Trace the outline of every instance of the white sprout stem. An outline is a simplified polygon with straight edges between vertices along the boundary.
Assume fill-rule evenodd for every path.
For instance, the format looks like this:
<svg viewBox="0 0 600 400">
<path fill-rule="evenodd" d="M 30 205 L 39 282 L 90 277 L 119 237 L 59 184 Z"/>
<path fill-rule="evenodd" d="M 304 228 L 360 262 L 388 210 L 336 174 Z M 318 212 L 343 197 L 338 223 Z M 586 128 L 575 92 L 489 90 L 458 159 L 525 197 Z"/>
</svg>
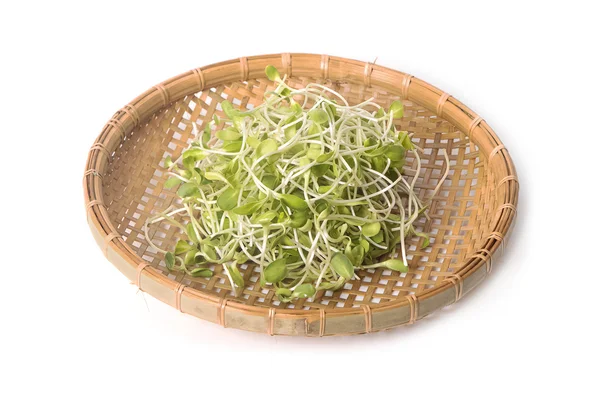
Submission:
<svg viewBox="0 0 600 400">
<path fill-rule="evenodd" d="M 441 148 L 445 159 L 446 167 L 445 171 L 443 175 L 436 186 L 430 198 L 433 199 L 434 195 L 435 196 L 442 186 L 449 173 L 450 167 L 450 163 L 448 155 L 445 149 Z"/>
</svg>

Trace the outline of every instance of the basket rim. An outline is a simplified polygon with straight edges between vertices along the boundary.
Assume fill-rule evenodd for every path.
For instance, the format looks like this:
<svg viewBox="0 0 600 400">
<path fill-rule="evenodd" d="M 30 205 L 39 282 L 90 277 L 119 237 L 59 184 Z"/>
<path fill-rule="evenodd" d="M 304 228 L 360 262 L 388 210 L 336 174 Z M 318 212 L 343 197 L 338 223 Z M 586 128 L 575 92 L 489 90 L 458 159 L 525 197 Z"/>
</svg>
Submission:
<svg viewBox="0 0 600 400">
<path fill-rule="evenodd" d="M 273 334 L 275 310 L 278 318 L 305 317 L 305 322 L 318 321 L 319 337 L 325 334 L 325 313 L 321 310 L 276 309 L 272 307 L 249 305 L 179 284 L 148 264 L 127 245 L 110 221 L 104 201 L 102 185 L 102 175 L 111 155 L 123 138 L 149 116 L 161 108 L 186 95 L 225 83 L 261 76 L 267 64 L 272 64 L 291 75 L 319 77 L 326 79 L 342 78 L 340 69 L 345 79 L 361 80 L 367 87 L 375 84 L 416 103 L 448 121 L 478 144 L 482 161 L 494 170 L 496 189 L 502 192 L 504 199 L 496 211 L 495 227 L 489 237 L 457 267 L 459 272 L 435 286 L 417 294 L 402 296 L 384 303 L 366 305 L 359 307 L 326 309 L 328 317 L 365 315 L 365 332 L 371 331 L 369 327 L 373 314 L 404 307 L 410 310 L 410 324 L 426 315 L 417 312 L 419 303 L 445 292 L 452 292 L 456 302 L 466 293 L 462 284 L 485 266 L 487 275 L 491 269 L 492 259 L 499 247 L 504 248 L 504 242 L 515 222 L 519 187 L 516 170 L 508 151 L 496 134 L 484 120 L 453 96 L 409 74 L 375 64 L 341 57 L 303 53 L 281 53 L 238 58 L 212 64 L 183 73 L 158 84 L 141 94 L 114 114 L 104 127 L 89 151 L 83 181 L 86 212 L 90 228 L 98 233 L 96 239 L 111 263 L 110 251 L 137 271 L 137 282 L 140 287 L 142 276 L 179 293 L 178 307 L 181 312 L 181 293 L 198 300 L 214 303 L 220 313 L 219 321 L 224 325 L 225 309 L 235 309 L 241 313 L 268 318 L 267 333 Z M 470 289 L 481 281 L 474 282 Z"/>
</svg>

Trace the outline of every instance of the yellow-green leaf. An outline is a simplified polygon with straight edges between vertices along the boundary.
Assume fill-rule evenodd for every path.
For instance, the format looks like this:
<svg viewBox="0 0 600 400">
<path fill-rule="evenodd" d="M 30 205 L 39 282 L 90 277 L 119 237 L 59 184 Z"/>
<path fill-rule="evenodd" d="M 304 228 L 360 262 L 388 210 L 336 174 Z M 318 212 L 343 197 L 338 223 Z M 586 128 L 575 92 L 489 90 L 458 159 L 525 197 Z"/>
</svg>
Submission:
<svg viewBox="0 0 600 400">
<path fill-rule="evenodd" d="M 286 277 L 288 272 L 285 258 L 280 259 L 276 260 L 269 264 L 264 270 L 264 277 L 267 282 L 272 283 L 277 283 L 281 281 Z"/>
<path fill-rule="evenodd" d="M 229 188 L 221 194 L 217 200 L 217 204 L 221 209 L 226 211 L 231 210 L 237 206 L 238 197 L 240 193 L 237 189 L 233 188 Z"/>
<path fill-rule="evenodd" d="M 308 208 L 308 204 L 302 199 L 296 196 L 289 194 L 283 194 L 279 196 L 279 197 L 283 204 L 293 209 L 300 210 L 304 210 Z"/>
<path fill-rule="evenodd" d="M 354 275 L 354 267 L 352 263 L 347 256 L 342 253 L 336 253 L 331 260 L 331 266 L 334 271 L 339 275 L 347 279 L 351 279 Z"/>
</svg>

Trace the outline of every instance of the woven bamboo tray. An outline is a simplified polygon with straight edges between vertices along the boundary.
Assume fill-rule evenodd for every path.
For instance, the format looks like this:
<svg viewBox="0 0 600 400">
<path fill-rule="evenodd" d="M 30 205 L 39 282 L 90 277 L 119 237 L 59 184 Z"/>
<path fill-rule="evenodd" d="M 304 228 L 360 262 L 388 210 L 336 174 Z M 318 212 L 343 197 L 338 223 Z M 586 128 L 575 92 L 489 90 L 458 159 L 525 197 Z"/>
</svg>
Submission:
<svg viewBox="0 0 600 400">
<path fill-rule="evenodd" d="M 88 222 L 95 239 L 109 261 L 142 290 L 185 313 L 228 327 L 271 334 L 316 336 L 366 333 L 411 323 L 460 299 L 490 274 L 497 249 L 504 246 L 516 216 L 518 182 L 515 169 L 507 150 L 486 122 L 454 97 L 410 75 L 373 64 L 331 56 L 307 54 L 278 54 L 242 58 L 195 69 L 158 84 L 115 113 L 105 126 L 90 150 L 84 176 L 84 192 Z M 333 87 L 354 104 L 372 96 L 381 105 L 387 107 L 394 100 L 402 100 L 406 111 L 399 128 L 414 133 L 413 140 L 424 150 L 421 172 L 416 185 L 421 199 L 433 190 L 445 169 L 442 148 L 450 157 L 450 174 L 428 211 L 432 219 L 419 221 L 424 231 L 431 233 L 431 246 L 419 250 L 416 238 L 409 246 L 409 273 L 401 273 L 380 269 L 359 272 L 360 280 L 352 280 L 338 292 L 320 292 L 312 299 L 304 299 L 287 304 L 279 303 L 273 292 L 260 287 L 256 265 L 245 265 L 240 268 L 247 284 L 242 297 L 234 298 L 221 266 L 216 266 L 212 278 L 196 278 L 168 272 L 163 261 L 146 242 L 142 229 L 145 219 L 178 200 L 175 191 L 162 188 L 166 177 L 160 161 L 167 155 L 177 158 L 191 138 L 194 120 L 201 130 L 214 114 L 223 116 L 218 105 L 224 98 L 241 108 L 261 104 L 264 93 L 273 86 L 264 76 L 264 69 L 270 63 L 286 74 L 294 87 L 315 81 Z M 174 226 L 156 224 L 149 235 L 164 248 L 172 247 L 183 234 Z M 413 160 L 408 158 L 405 172 L 414 176 Z"/>
</svg>

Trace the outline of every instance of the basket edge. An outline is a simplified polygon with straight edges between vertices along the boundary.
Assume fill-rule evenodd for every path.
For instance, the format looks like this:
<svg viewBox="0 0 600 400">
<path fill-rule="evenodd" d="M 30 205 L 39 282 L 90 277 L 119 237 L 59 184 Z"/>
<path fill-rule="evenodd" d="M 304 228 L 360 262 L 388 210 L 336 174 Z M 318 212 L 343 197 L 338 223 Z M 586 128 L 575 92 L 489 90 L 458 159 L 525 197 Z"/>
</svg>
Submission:
<svg viewBox="0 0 600 400">
<path fill-rule="evenodd" d="M 476 253 L 485 251 L 489 256 L 488 260 L 476 254 L 467 260 L 459 272 L 460 284 L 449 281 L 421 293 L 412 300 L 399 299 L 382 304 L 350 309 L 334 309 L 325 313 L 315 310 L 284 310 L 244 305 L 187 287 L 181 293 L 181 311 L 230 327 L 276 334 L 315 336 L 366 333 L 414 322 L 436 310 L 454 302 L 478 285 L 488 274 L 481 275 L 482 265 L 491 265 L 497 249 L 506 239 L 514 225 L 518 194 L 518 180 L 512 160 L 494 131 L 480 118 L 476 125 L 471 124 L 478 119 L 475 113 L 459 101 L 433 86 L 407 74 L 384 67 L 346 58 L 298 53 L 284 53 L 230 60 L 196 69 L 171 78 L 143 93 L 116 113 L 104 127 L 89 153 L 84 178 L 84 194 L 89 225 L 99 246 L 105 250 L 106 257 L 128 278 L 142 260 L 124 245 L 114 240 L 116 231 L 110 222 L 102 201 L 101 175 L 89 171 L 103 171 L 111 154 L 110 150 L 116 146 L 126 132 L 130 132 L 145 118 L 167 104 L 167 99 L 176 99 L 186 95 L 192 79 L 202 84 L 202 88 L 236 80 L 234 69 L 239 68 L 239 79 L 260 76 L 268 63 L 293 71 L 293 59 L 314 73 L 316 64 L 320 62 L 320 72 L 323 73 L 323 58 L 328 57 L 327 74 L 331 77 L 337 73 L 339 78 L 364 77 L 369 70 L 369 81 L 397 93 L 393 77 L 404 80 L 403 93 L 410 99 L 436 113 L 440 98 L 445 97 L 442 113 L 446 119 L 478 140 L 478 144 L 502 179 L 513 176 L 506 185 L 498 184 L 507 205 L 513 205 L 499 210 L 496 225 L 501 236 L 488 239 Z M 142 271 L 141 282 L 148 282 L 145 291 L 172 306 L 177 299 L 166 294 L 176 289 L 176 283 L 151 268 Z M 340 64 L 349 64 L 358 72 L 344 71 Z M 198 303 L 210 303 L 210 307 L 199 307 Z M 297 321 L 293 324 L 285 323 L 288 319 Z M 250 323 L 246 318 L 254 318 Z"/>
</svg>

